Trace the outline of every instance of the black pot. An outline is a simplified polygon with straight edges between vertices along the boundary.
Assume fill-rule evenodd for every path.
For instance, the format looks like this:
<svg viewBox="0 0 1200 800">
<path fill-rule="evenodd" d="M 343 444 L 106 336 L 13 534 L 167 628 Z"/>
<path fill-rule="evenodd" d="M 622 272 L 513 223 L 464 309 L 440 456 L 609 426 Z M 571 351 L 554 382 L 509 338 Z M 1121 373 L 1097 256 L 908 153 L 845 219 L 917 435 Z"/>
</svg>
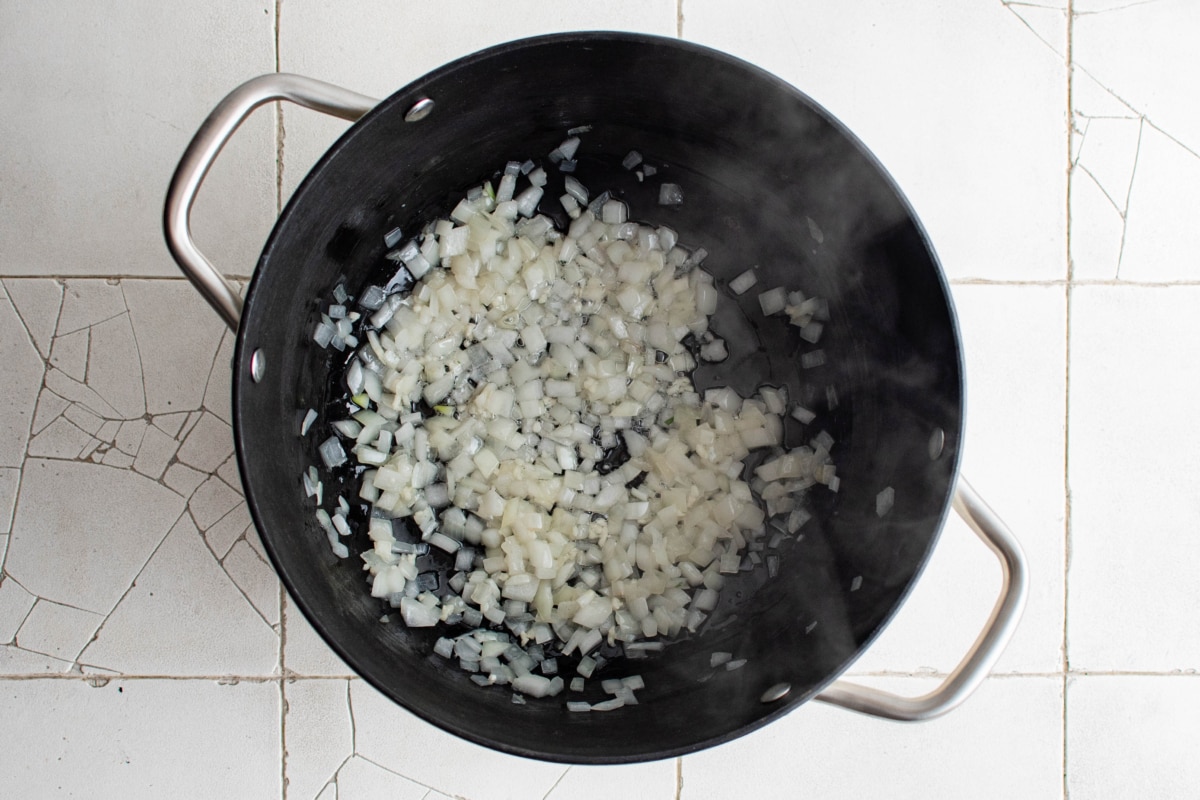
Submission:
<svg viewBox="0 0 1200 800">
<path fill-rule="evenodd" d="M 371 108 L 324 156 L 294 193 L 265 246 L 240 314 L 234 369 L 234 430 L 247 501 L 267 551 L 296 604 L 336 652 L 363 678 L 407 709 L 459 736 L 509 753 L 551 760 L 596 763 L 648 760 L 683 754 L 740 736 L 814 698 L 854 661 L 896 613 L 928 559 L 954 495 L 963 427 L 963 370 L 959 337 L 947 286 L 930 243 L 910 207 L 884 169 L 842 125 L 797 89 L 736 58 L 680 41 L 633 34 L 562 34 L 514 42 L 458 60 L 423 77 Z M 438 630 L 379 623 L 382 606 L 369 596 L 357 559 L 335 560 L 299 482 L 327 431 L 296 436 L 305 408 L 325 409 L 333 400 L 344 359 L 311 343 L 313 328 L 336 283 L 344 279 L 352 293 L 386 277 L 384 234 L 396 227 L 414 233 L 506 162 L 548 154 L 572 127 L 588 125 L 578 169 L 586 185 L 622 194 L 635 216 L 676 228 L 683 243 L 709 250 L 704 266 L 723 284 L 751 265 L 758 265 L 760 288 L 784 285 L 829 298 L 831 319 L 821 344 L 827 364 L 802 370 L 797 332 L 776 318 L 754 322 L 755 290 L 738 300 L 726 296 L 712 326 L 730 342 L 731 359 L 696 372 L 699 385 L 731 385 L 745 393 L 764 382 L 783 386 L 820 416 L 807 428 L 789 419 L 786 436 L 793 447 L 823 428 L 833 436 L 841 490 L 813 492 L 814 519 L 782 549 L 780 576 L 768 581 L 765 569 L 742 573 L 723 590 L 721 605 L 701 634 L 673 645 L 655 659 L 613 662 L 607 675 L 642 674 L 641 704 L 607 713 L 568 713 L 561 697 L 514 706 L 509 689 L 477 687 L 460 669 L 431 653 Z M 238 326 L 238 298 L 191 244 L 186 222 L 191 200 L 211 160 L 241 119 L 256 105 L 279 96 L 354 119 L 375 101 L 296 77 L 275 75 L 245 85 L 215 110 L 184 157 L 167 200 L 167 239 L 181 265 L 229 322 Z M 1000 527 L 990 532 L 1011 574 L 988 633 L 940 695 L 910 704 L 840 684 L 821 698 L 899 718 L 930 717 L 959 701 L 986 673 L 1015 622 L 1025 587 L 1019 552 Z M 634 148 L 661 172 L 642 184 L 619 161 Z M 686 202 L 668 210 L 655 204 L 660 179 L 682 185 Z M 728 651 L 747 663 L 735 672 L 709 666 L 713 651 Z M 887 486 L 895 490 L 895 506 L 881 518 L 875 497 Z M 561 215 L 552 183 L 540 210 Z"/>
</svg>

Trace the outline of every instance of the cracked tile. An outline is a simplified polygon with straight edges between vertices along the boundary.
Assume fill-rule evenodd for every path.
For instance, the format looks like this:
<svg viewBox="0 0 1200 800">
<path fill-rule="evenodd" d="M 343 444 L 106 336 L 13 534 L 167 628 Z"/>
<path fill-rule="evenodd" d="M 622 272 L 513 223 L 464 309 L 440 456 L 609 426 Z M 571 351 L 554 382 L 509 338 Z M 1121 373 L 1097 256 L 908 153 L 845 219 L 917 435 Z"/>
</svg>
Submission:
<svg viewBox="0 0 1200 800">
<path fill-rule="evenodd" d="M 1200 159 L 1150 123 L 1143 128 L 1127 210 L 1124 243 L 1120 259 L 1120 275 L 1122 279 L 1142 281 L 1194 280 L 1196 276 L 1196 253 L 1200 251 L 1200 231 L 1196 211 L 1200 206 Z"/>
<path fill-rule="evenodd" d="M 272 568 L 261 559 L 245 541 L 238 541 L 221 562 L 225 571 L 246 596 L 250 602 L 270 625 L 278 624 L 280 618 L 279 603 L 280 584 Z"/>
<path fill-rule="evenodd" d="M 136 456 L 148 425 L 143 419 L 126 420 L 122 423 L 114 441 L 115 448 L 130 456 Z"/>
<path fill-rule="evenodd" d="M 52 602 L 44 599 L 38 599 L 16 635 L 16 644 L 26 650 L 51 656 L 72 663 L 104 620 L 103 615 Z"/>
<path fill-rule="evenodd" d="M 105 424 L 105 420 L 95 415 L 81 406 L 73 404 L 64 412 L 64 416 L 79 428 L 89 434 L 96 435 Z"/>
<path fill-rule="evenodd" d="M 125 313 L 127 310 L 117 281 L 104 279 L 73 279 L 66 281 L 61 310 L 57 328 L 57 335 L 61 336 L 87 328 Z"/>
<path fill-rule="evenodd" d="M 110 449 L 104 453 L 101 462 L 103 465 L 123 470 L 130 468 L 134 462 L 133 457 L 115 449 Z"/>
<path fill-rule="evenodd" d="M 196 411 L 188 412 L 176 436 L 178 440 L 183 441 L 203 415 L 203 411 Z"/>
<path fill-rule="evenodd" d="M 1072 171 L 1070 206 L 1072 230 L 1070 254 L 1076 279 L 1111 279 L 1118 275 L 1125 222 L 1123 215 L 1090 175 L 1077 169 Z"/>
<path fill-rule="evenodd" d="M 170 465 L 163 477 L 163 481 L 166 485 L 187 499 L 195 490 L 208 476 L 183 464 L 175 463 Z"/>
<path fill-rule="evenodd" d="M 1066 8 L 1032 4 L 1006 3 L 1007 8 L 1029 27 L 1030 31 L 1057 55 L 1065 59 L 1065 50 L 1068 24 Z"/>
<path fill-rule="evenodd" d="M 35 345 L 43 358 L 48 358 L 62 303 L 63 285 L 55 279 L 4 279 L 3 284 L 11 301 L 16 308 Z"/>
<path fill-rule="evenodd" d="M 203 407 L 228 424 L 232 425 L 231 397 L 232 361 L 236 339 L 233 333 L 226 329 L 215 357 L 213 358 L 204 393 Z"/>
<path fill-rule="evenodd" d="M 1119 119 L 1140 119 L 1141 115 L 1099 83 L 1081 67 L 1075 65 L 1072 69 L 1072 97 L 1073 113 L 1086 119 L 1100 118 Z"/>
<path fill-rule="evenodd" d="M 673 759 L 640 764 L 615 766 L 594 766 L 572 765 L 545 798 L 545 800 L 572 800 L 583 797 L 620 797 L 669 798 L 674 796 L 676 787 L 676 765 Z"/>
<path fill-rule="evenodd" d="M 179 433 L 182 426 L 188 416 L 188 412 L 176 412 L 172 413 L 154 415 L 151 423 L 172 437 L 176 437 Z"/>
<path fill-rule="evenodd" d="M 204 545 L 197 529 L 185 515 L 171 530 L 126 595 L 108 617 L 92 643 L 80 654 L 80 662 L 133 674 L 194 675 L 230 674 L 265 677 L 276 672 L 279 638 L 253 608 Z"/>
<path fill-rule="evenodd" d="M 78 665 L 79 673 L 85 675 L 101 676 L 100 680 L 107 676 L 117 677 L 121 677 L 121 673 L 115 671 L 87 665 Z M 100 686 L 102 683 L 98 682 L 92 685 Z"/>
<path fill-rule="evenodd" d="M 12 643 L 17 631 L 26 618 L 37 599 L 11 578 L 0 578 L 0 644 L 7 644 Z"/>
<path fill-rule="evenodd" d="M 684 38 L 748 59 L 796 85 L 843 121 L 877 156 L 917 210 L 949 277 L 1003 280 L 1060 280 L 1065 277 L 1066 227 L 1066 175 L 1062 167 L 1067 158 L 1066 75 L 1065 62 L 1002 3 L 896 3 L 889 0 L 866 0 L 855 5 L 870 25 L 847 24 L 844 4 L 818 2 L 741 4 L 717 0 L 685 0 Z M 869 65 L 871 81 L 848 64 Z"/>
<path fill-rule="evenodd" d="M 204 536 L 210 548 L 218 558 L 223 559 L 235 543 L 252 524 L 248 511 L 244 502 L 240 502 L 234 508 L 218 521 L 207 528 L 204 532 Z"/>
<path fill-rule="evenodd" d="M 286 632 L 284 651 L 284 666 L 288 672 L 305 676 L 347 676 L 355 673 L 334 653 L 310 624 L 289 594 L 284 596 L 284 625 Z"/>
<path fill-rule="evenodd" d="M 114 408 L 123 419 L 140 418 L 146 411 L 145 397 L 137 345 L 128 313 L 92 326 L 87 379 L 86 384 Z"/>
<path fill-rule="evenodd" d="M 250 523 L 245 532 L 245 540 L 259 555 L 266 563 L 270 564 L 270 560 L 267 554 L 258 532 L 254 525 Z"/>
<path fill-rule="evenodd" d="M 114 420 L 106 420 L 100 428 L 95 434 L 101 440 L 109 444 L 113 443 L 121 425 L 120 421 Z"/>
<path fill-rule="evenodd" d="M 99 613 L 110 611 L 185 507 L 178 495 L 135 473 L 92 464 L 32 459 L 27 459 L 5 570 L 35 595 Z M 65 559 L 63 553 L 76 555 Z"/>
<path fill-rule="evenodd" d="M 1140 120 L 1126 119 L 1097 118 L 1089 120 L 1086 135 L 1080 149 L 1078 163 L 1084 167 L 1117 209 L 1124 213 L 1138 154 L 1142 125 Z"/>
<path fill-rule="evenodd" d="M 469 797 L 473 800 L 497 800 L 501 798 L 543 797 L 563 773 L 564 766 L 505 755 L 459 739 L 423 721 L 398 706 L 361 680 L 352 680 L 350 685 L 355 735 L 355 753 L 418 782 L 449 794 Z M 420 752 L 423 757 L 414 759 L 413 752 Z"/>
<path fill-rule="evenodd" d="M 88 444 L 92 437 L 80 429 L 63 417 L 59 417 L 43 431 L 32 438 L 28 447 L 28 455 L 32 457 L 43 457 L 59 459 L 74 459 L 80 456 L 82 450 Z"/>
<path fill-rule="evenodd" d="M 12 797 L 140 797 L 277 798 L 282 796 L 280 769 L 279 692 L 275 684 L 246 682 L 230 685 L 201 681 L 111 679 L 92 686 L 85 680 L 6 681 L 0 696 L 0 715 L 7 723 L 0 728 L 0 751 L 23 754 L 21 758 L 5 760 L 5 793 Z"/>
<path fill-rule="evenodd" d="M 199 408 L 204 398 L 205 386 L 225 325 L 188 282 L 126 280 L 122 284 L 139 350 L 145 389 L 147 410 L 151 414 L 161 414 Z"/>
<path fill-rule="evenodd" d="M 1152 2 L 1156 0 L 1074 0 L 1073 8 L 1077 16 L 1107 12 L 1117 10 L 1132 5 L 1145 2 Z"/>
<path fill-rule="evenodd" d="M 12 518 L 15 505 L 20 478 L 20 470 L 13 468 L 0 468 L 0 534 L 8 534 L 11 529 Z M 0 566 L 3 562 L 2 556 L 0 557 Z"/>
<path fill-rule="evenodd" d="M 7 552 L 10 535 L 6 534 L 0 534 L 0 569 L 2 569 Z"/>
<path fill-rule="evenodd" d="M 337 773 L 337 800 L 367 800 L 385 797 L 397 800 L 424 800 L 428 792 L 428 788 L 405 778 L 359 756 L 353 756 Z"/>
<path fill-rule="evenodd" d="M 124 419 L 123 415 L 114 408 L 90 387 L 73 379 L 58 369 L 51 367 L 45 371 L 45 385 L 47 389 L 69 401 L 78 403 L 94 413 L 106 419 Z"/>
<path fill-rule="evenodd" d="M 81 460 L 90 458 L 98 449 L 101 446 L 106 444 L 98 439 L 92 438 L 83 448 L 78 458 Z"/>
<path fill-rule="evenodd" d="M 72 404 L 52 391 L 43 389 L 38 396 L 36 409 L 34 413 L 31 434 L 35 435 L 56 419 Z"/>
<path fill-rule="evenodd" d="M 147 427 L 138 449 L 133 466 L 134 470 L 153 479 L 157 479 L 162 476 L 178 447 L 178 443 L 172 437 L 155 426 L 151 425 Z"/>
<path fill-rule="evenodd" d="M 4 364 L 4 380 L 0 382 L 0 466 L 20 466 L 28 440 L 32 413 L 44 372 L 44 363 L 19 317 L 17 310 L 9 300 L 6 293 L 0 292 L 0 364 Z"/>
<path fill-rule="evenodd" d="M 189 510 L 198 527 L 203 530 L 222 518 L 241 501 L 241 495 L 230 488 L 215 476 L 210 476 L 194 493 L 188 503 Z"/>
<path fill-rule="evenodd" d="M 336 783 L 331 781 L 331 782 L 325 785 L 318 795 L 316 795 L 316 800 L 339 800 L 338 795 L 338 788 Z"/>
<path fill-rule="evenodd" d="M 213 472 L 233 451 L 233 440 L 231 427 L 211 413 L 204 413 L 187 434 L 183 444 L 177 454 L 177 458 L 184 463 L 205 472 Z"/>
<path fill-rule="evenodd" d="M 242 486 L 236 454 L 231 456 L 217 469 L 217 475 L 226 483 L 230 486 L 240 491 Z"/>
<path fill-rule="evenodd" d="M 72 666 L 70 662 L 42 654 L 28 651 L 12 645 L 0 645 L 0 675 L 50 674 L 67 672 Z M 13 682 L 7 680 L 2 686 L 11 686 Z M 0 736 L 9 729 L 0 727 Z"/>
<path fill-rule="evenodd" d="M 83 382 L 86 378 L 88 351 L 90 339 L 90 330 L 86 328 L 81 330 L 53 338 L 49 363 L 64 372 L 77 381 Z"/>
<path fill-rule="evenodd" d="M 1200 153 L 1200 109 L 1195 101 L 1196 37 L 1200 27 L 1200 6 L 1188 0 L 1164 0 L 1151 3 L 1127 3 L 1121 8 L 1098 14 L 1077 13 L 1073 28 L 1072 56 L 1075 61 L 1102 85 L 1194 153 Z"/>
<path fill-rule="evenodd" d="M 335 777 L 340 766 L 353 755 L 353 728 L 349 710 L 348 686 L 345 680 L 305 680 L 285 682 L 286 715 L 285 720 L 286 777 L 289 795 L 294 798 L 313 798 Z M 345 797 L 339 793 L 339 800 Z"/>
</svg>

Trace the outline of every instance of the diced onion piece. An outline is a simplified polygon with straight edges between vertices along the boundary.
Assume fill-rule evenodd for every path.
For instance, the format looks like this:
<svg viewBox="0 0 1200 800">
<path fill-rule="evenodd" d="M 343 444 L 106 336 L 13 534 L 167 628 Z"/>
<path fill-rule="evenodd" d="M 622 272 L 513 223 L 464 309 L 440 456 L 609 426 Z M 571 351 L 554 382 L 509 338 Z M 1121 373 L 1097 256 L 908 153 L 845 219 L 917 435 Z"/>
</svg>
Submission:
<svg viewBox="0 0 1200 800">
<path fill-rule="evenodd" d="M 741 295 L 757 283 L 757 275 L 752 268 L 743 272 L 733 279 L 729 284 L 730 290 L 736 295 Z"/>
<path fill-rule="evenodd" d="M 345 452 L 337 436 L 331 436 L 323 442 L 318 449 L 323 462 L 328 469 L 332 469 L 340 466 L 346 463 L 347 457 Z"/>
<path fill-rule="evenodd" d="M 761 293 L 758 296 L 760 307 L 764 316 L 770 316 L 782 312 L 786 305 L 786 290 L 782 287 L 778 287 Z"/>
</svg>

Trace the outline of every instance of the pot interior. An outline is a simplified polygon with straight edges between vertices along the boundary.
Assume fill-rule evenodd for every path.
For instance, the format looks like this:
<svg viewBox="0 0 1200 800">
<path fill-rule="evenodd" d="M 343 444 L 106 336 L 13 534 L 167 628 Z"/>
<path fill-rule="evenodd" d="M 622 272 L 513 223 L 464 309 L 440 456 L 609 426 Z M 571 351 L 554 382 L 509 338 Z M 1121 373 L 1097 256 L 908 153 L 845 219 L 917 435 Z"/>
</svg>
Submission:
<svg viewBox="0 0 1200 800">
<path fill-rule="evenodd" d="M 660 759 L 720 743 L 761 725 L 810 698 L 848 666 L 882 629 L 906 596 L 927 559 L 947 511 L 958 463 L 962 421 L 962 382 L 959 341 L 945 279 L 913 211 L 877 162 L 847 130 L 796 89 L 732 57 L 679 41 L 624 34 L 570 34 L 512 43 L 459 60 L 398 91 L 345 133 L 299 187 L 274 228 L 248 292 L 234 364 L 235 432 L 246 497 L 266 548 L 295 603 L 349 666 L 399 704 L 454 734 L 510 753 L 552 760 L 599 763 Z M 569 713 L 560 697 L 514 706 L 507 687 L 481 688 L 431 652 L 440 631 L 378 622 L 384 606 L 370 596 L 358 558 L 335 560 L 301 487 L 300 474 L 319 460 L 316 445 L 329 434 L 324 416 L 309 437 L 296 436 L 304 412 L 333 404 L 344 356 L 314 346 L 311 334 L 338 281 L 352 292 L 390 277 L 383 235 L 398 226 L 408 235 L 449 210 L 463 193 L 513 160 L 543 157 L 575 126 L 587 125 L 576 175 L 595 193 L 607 188 L 628 202 L 633 219 L 674 227 L 683 244 L 710 252 L 704 265 L 720 286 L 753 264 L 759 268 L 759 285 L 738 299 L 725 290 L 712 327 L 729 342 L 730 359 L 696 370 L 699 387 L 730 385 L 747 395 L 760 384 L 787 385 L 790 398 L 819 413 L 810 426 L 786 419 L 786 446 L 798 446 L 822 429 L 831 433 L 841 486 L 836 494 L 817 486 L 810 495 L 814 519 L 781 549 L 780 575 L 769 581 L 764 568 L 740 574 L 723 589 L 721 605 L 701 633 L 648 660 L 616 660 L 605 676 L 640 673 L 646 681 L 637 706 L 606 713 Z M 779 285 L 828 298 L 832 319 L 820 344 L 826 364 L 802 370 L 798 355 L 812 349 L 782 317 L 761 319 L 756 294 Z M 660 172 L 642 183 L 619 162 L 633 148 Z M 561 220 L 561 174 L 552 173 L 540 210 Z M 657 206 L 658 186 L 666 180 L 684 188 L 683 205 Z M 747 663 L 735 672 L 708 666 L 712 651 L 728 651 Z M 406 123 L 405 112 L 423 96 L 436 102 L 428 118 Z M 896 504 L 883 518 L 876 514 L 876 495 L 890 485 Z M 763 691 L 782 682 L 792 687 L 784 699 L 764 704 Z M 325 498 L 357 492 L 327 475 Z M 251 379 L 250 358 L 258 351 L 266 366 L 260 382 Z M 365 532 L 349 545 L 363 549 Z"/>
</svg>

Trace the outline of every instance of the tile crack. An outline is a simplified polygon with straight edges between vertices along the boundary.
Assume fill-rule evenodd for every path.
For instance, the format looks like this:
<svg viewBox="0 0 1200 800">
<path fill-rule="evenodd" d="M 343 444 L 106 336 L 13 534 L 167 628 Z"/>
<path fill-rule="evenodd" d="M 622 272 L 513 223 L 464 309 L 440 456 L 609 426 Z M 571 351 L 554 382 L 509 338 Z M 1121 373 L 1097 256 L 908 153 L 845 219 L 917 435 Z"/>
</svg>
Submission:
<svg viewBox="0 0 1200 800">
<path fill-rule="evenodd" d="M 1123 221 L 1125 217 L 1125 211 L 1109 193 L 1094 174 L 1084 164 L 1075 164 L 1076 169 L 1083 173 L 1095 184 L 1122 219 Z"/>
<path fill-rule="evenodd" d="M 542 800 L 547 800 L 571 769 L 569 765 L 559 776 L 555 782 L 548 789 L 543 796 Z"/>
<path fill-rule="evenodd" d="M 1020 6 L 1050 10 L 1062 11 L 1063 10 L 1047 6 L 1042 6 L 1030 3 L 1015 3 L 1003 2 L 1004 6 L 1040 41 L 1059 57 L 1063 57 L 1054 44 L 1049 41 L 1026 20 L 1021 14 L 1016 11 L 1015 7 Z"/>
<path fill-rule="evenodd" d="M 119 286 L 122 302 L 125 307 L 126 313 L 129 317 L 130 333 L 138 359 L 142 397 L 142 407 L 148 411 L 149 406 L 145 383 L 146 368 L 146 364 L 142 354 L 135 326 L 133 322 L 133 316 L 129 307 L 127 297 L 124 291 L 124 282 L 121 282 Z"/>
<path fill-rule="evenodd" d="M 1113 278 L 1119 280 L 1127 237 L 1129 206 L 1133 188 L 1136 178 L 1142 140 L 1145 124 L 1144 116 L 1139 124 L 1138 137 L 1135 149 L 1135 155 L 1126 194 L 1124 211 L 1121 215 L 1122 219 L 1122 226 L 1116 272 Z"/>
<path fill-rule="evenodd" d="M 1089 11 L 1073 12 L 1075 17 L 1092 16 L 1126 10 L 1135 7 L 1152 4 L 1160 0 L 1140 0 L 1137 2 L 1132 2 L 1122 6 L 1100 9 Z"/>
</svg>

